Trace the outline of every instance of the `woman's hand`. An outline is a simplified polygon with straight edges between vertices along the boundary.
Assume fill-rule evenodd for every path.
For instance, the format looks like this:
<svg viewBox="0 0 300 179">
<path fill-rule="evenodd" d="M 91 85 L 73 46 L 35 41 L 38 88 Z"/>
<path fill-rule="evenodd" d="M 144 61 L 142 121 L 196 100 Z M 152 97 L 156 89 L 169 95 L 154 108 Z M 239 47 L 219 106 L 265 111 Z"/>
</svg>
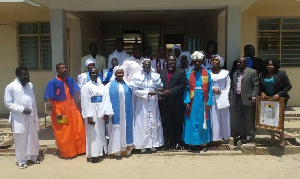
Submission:
<svg viewBox="0 0 300 179">
<path fill-rule="evenodd" d="M 273 99 L 277 100 L 277 98 L 278 100 L 280 96 L 277 94 L 276 93 L 273 97 Z"/>
</svg>

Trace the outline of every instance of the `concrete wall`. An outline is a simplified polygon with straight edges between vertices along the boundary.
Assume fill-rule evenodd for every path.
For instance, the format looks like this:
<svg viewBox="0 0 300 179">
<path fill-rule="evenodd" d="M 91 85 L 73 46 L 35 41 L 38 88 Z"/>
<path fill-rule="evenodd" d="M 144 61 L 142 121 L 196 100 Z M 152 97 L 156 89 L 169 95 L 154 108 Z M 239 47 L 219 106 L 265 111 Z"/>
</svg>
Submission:
<svg viewBox="0 0 300 179">
<path fill-rule="evenodd" d="M 46 8 L 42 8 L 38 11 L 12 12 L 0 12 L 0 76 L 2 77 L 0 80 L 0 94 L 3 96 L 5 89 L 6 85 L 7 85 L 16 78 L 15 75 L 15 68 L 19 65 L 18 42 L 18 35 L 17 37 L 18 30 L 17 23 L 20 22 L 40 22 L 38 21 L 49 22 L 50 20 L 50 10 Z M 68 52 L 70 60 L 70 74 L 72 77 L 76 77 L 80 71 L 80 64 L 75 62 L 80 60 L 82 55 L 81 50 L 81 38 L 80 19 L 72 19 L 68 18 L 67 20 L 68 38 L 69 36 L 68 45 Z M 44 109 L 43 93 L 45 89 L 47 82 L 53 78 L 53 75 L 51 71 L 29 71 L 30 75 L 30 79 L 34 86 L 34 91 L 36 98 L 38 110 L 39 113 L 43 113 Z M 0 104 L 0 114 L 6 114 L 10 111 L 6 109 L 2 97 L 2 101 Z"/>
<path fill-rule="evenodd" d="M 241 27 L 242 32 L 241 39 L 241 56 L 243 53 L 243 49 L 244 45 L 249 44 L 253 44 L 257 50 L 257 19 L 260 17 L 296 17 L 300 18 L 300 3 L 294 1 L 284 2 L 274 1 L 274 4 L 271 3 L 267 4 L 267 1 L 262 0 L 257 3 L 242 13 L 242 23 Z M 288 103 L 288 106 L 300 106 L 300 95 L 296 92 L 300 92 L 300 83 L 297 82 L 299 74 L 299 67 L 286 67 L 281 69 L 286 71 L 289 77 L 292 84 L 293 88 L 289 93 L 291 97 Z"/>
<path fill-rule="evenodd" d="M 17 22 L 28 22 L 45 21 L 49 21 L 49 10 L 45 8 L 43 11 L 35 12 L 12 12 L 14 11 L 8 12 L 1 12 L 0 15 L 0 64 L 1 62 L 0 69 L 0 76 L 2 77 L 0 81 L 1 86 L 0 87 L 0 92 L 1 96 L 3 96 L 6 85 L 7 85 L 16 78 L 15 75 L 15 68 L 19 65 L 18 60 L 19 60 L 18 55 L 18 49 L 17 26 Z M 43 104 L 42 91 L 44 91 L 47 80 L 48 82 L 52 77 L 51 71 L 44 71 L 46 72 L 38 71 L 30 71 L 31 81 L 34 86 L 34 91 L 36 96 L 37 104 L 39 112 L 43 111 Z M 0 114 L 5 114 L 10 111 L 6 109 L 2 97 L 2 102 L 0 104 Z"/>
</svg>

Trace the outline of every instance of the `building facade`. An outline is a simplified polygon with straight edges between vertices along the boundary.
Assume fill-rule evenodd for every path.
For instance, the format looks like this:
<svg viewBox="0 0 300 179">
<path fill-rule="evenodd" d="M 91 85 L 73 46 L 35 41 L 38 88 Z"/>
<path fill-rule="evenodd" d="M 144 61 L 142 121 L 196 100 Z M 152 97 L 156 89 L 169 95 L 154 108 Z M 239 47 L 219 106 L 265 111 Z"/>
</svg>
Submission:
<svg viewBox="0 0 300 179">
<path fill-rule="evenodd" d="M 94 41 L 98 46 L 100 54 L 106 57 L 114 50 L 114 40 L 119 37 L 123 37 L 126 41 L 125 49 L 130 53 L 131 43 L 140 42 L 153 47 L 153 56 L 157 55 L 157 47 L 161 44 L 180 44 L 186 51 L 205 50 L 207 41 L 214 40 L 219 43 L 219 53 L 226 58 L 227 67 L 230 71 L 233 60 L 243 55 L 243 45 L 252 44 L 256 49 L 257 56 L 264 58 L 275 57 L 281 59 L 282 69 L 286 70 L 290 78 L 293 88 L 290 93 L 291 99 L 288 105 L 293 106 L 300 106 L 299 100 L 300 96 L 295 93 L 300 87 L 296 81 L 300 60 L 300 49 L 298 43 L 300 39 L 300 12 L 298 12 L 300 2 L 289 0 L 226 0 L 148 1 L 129 0 L 125 2 L 118 0 L 107 1 L 101 0 L 88 0 L 84 1 L 76 0 L 43 0 L 27 1 L 14 0 L 10 1 L 0 1 L 0 59 L 2 63 L 0 72 L 2 77 L 1 82 L 0 93 L 4 94 L 5 86 L 15 78 L 14 70 L 19 65 L 24 65 L 30 68 L 31 81 L 33 82 L 38 105 L 38 109 L 41 114 L 44 108 L 43 94 L 46 84 L 56 73 L 55 64 L 62 62 L 67 64 L 69 69 L 69 75 L 76 78 L 80 71 L 80 63 L 81 57 L 88 54 L 88 45 Z M 2 102 L 0 103 L 0 114 L 9 113 Z"/>
</svg>

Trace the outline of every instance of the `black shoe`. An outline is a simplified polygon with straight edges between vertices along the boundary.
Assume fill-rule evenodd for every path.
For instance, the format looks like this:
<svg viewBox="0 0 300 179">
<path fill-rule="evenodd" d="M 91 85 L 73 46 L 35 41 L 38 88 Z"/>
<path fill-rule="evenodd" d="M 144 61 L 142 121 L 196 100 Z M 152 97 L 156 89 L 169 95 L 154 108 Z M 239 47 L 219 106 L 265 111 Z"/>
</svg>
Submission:
<svg viewBox="0 0 300 179">
<path fill-rule="evenodd" d="M 252 136 L 246 136 L 245 143 L 251 143 L 254 139 L 254 137 Z"/>
<path fill-rule="evenodd" d="M 91 159 L 91 163 L 99 163 L 99 158 L 97 157 L 92 157 Z"/>
<path fill-rule="evenodd" d="M 237 146 L 238 141 L 241 140 L 241 136 L 237 136 L 235 137 L 234 138 L 234 146 Z"/>
<path fill-rule="evenodd" d="M 202 150 L 203 152 L 207 152 L 208 151 L 208 147 L 207 146 L 203 146 Z"/>
<path fill-rule="evenodd" d="M 176 144 L 175 148 L 176 150 L 180 150 L 181 149 L 181 145 L 180 144 Z"/>
</svg>

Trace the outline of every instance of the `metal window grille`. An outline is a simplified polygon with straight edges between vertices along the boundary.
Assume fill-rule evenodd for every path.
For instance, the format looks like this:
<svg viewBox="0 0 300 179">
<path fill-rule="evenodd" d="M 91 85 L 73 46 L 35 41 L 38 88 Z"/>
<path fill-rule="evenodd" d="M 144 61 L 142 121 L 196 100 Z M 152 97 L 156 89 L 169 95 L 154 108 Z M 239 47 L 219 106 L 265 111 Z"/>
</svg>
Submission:
<svg viewBox="0 0 300 179">
<path fill-rule="evenodd" d="M 30 70 L 52 70 L 52 58 L 51 45 L 50 26 L 50 22 L 35 22 L 33 23 L 19 23 L 18 34 L 19 56 L 19 64 L 22 66 L 26 66 Z"/>
<path fill-rule="evenodd" d="M 276 58 L 280 59 L 282 66 L 300 66 L 300 18 L 287 18 L 282 17 L 278 18 L 273 18 L 263 19 L 265 18 L 258 19 L 258 56 L 263 59 L 272 58 Z"/>
</svg>

